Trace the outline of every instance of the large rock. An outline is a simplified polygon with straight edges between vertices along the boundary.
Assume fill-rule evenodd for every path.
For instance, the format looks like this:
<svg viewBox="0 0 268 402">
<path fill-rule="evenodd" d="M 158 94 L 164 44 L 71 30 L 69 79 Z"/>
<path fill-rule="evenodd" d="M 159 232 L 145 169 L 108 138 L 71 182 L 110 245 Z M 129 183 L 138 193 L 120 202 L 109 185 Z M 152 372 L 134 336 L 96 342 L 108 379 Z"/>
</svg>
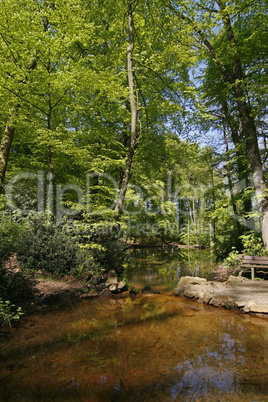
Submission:
<svg viewBox="0 0 268 402">
<path fill-rule="evenodd" d="M 124 291 L 128 290 L 128 287 L 125 281 L 120 281 L 119 283 L 118 281 L 117 291 L 120 293 Z"/>
<path fill-rule="evenodd" d="M 196 289 L 196 285 L 192 285 L 190 284 L 188 285 L 184 288 L 183 296 L 184 295 L 185 297 L 192 298 L 198 298 L 198 289 Z"/>
<path fill-rule="evenodd" d="M 105 286 L 108 287 L 113 286 L 111 285 L 116 285 L 117 288 L 118 282 L 117 277 L 109 277 L 105 283 Z"/>
<path fill-rule="evenodd" d="M 225 283 L 214 282 L 206 281 L 206 279 L 193 277 L 182 277 L 179 282 L 177 288 L 174 289 L 174 294 L 182 297 L 184 296 L 208 304 L 218 307 L 224 307 L 230 309 L 239 309 L 248 312 L 268 314 L 268 288 L 267 283 L 247 280 L 241 277 L 230 276 L 229 280 Z"/>
<path fill-rule="evenodd" d="M 193 277 L 187 276 L 183 276 L 185 277 L 181 277 L 178 283 L 178 286 L 185 286 L 191 284 L 203 285 L 207 282 L 205 278 Z"/>
<path fill-rule="evenodd" d="M 102 281 L 102 276 L 100 275 L 94 275 L 91 279 L 91 283 L 95 285 L 99 285 Z"/>
<path fill-rule="evenodd" d="M 245 279 L 247 278 L 245 278 L 241 276 L 236 276 L 230 275 L 226 283 L 228 284 L 233 283 L 241 283 L 247 280 Z"/>
<path fill-rule="evenodd" d="M 92 277 L 92 272 L 90 271 L 85 271 L 87 272 L 83 272 L 81 278 L 81 279 L 85 281 L 89 281 Z"/>
<path fill-rule="evenodd" d="M 243 311 L 247 312 L 262 313 L 268 314 L 268 306 L 260 305 L 256 303 L 253 301 L 248 301 L 243 308 Z"/>
<path fill-rule="evenodd" d="M 112 293 L 111 292 L 108 288 L 104 288 L 106 289 L 103 289 L 99 295 L 99 297 L 105 298 L 108 297 L 112 297 Z"/>
</svg>

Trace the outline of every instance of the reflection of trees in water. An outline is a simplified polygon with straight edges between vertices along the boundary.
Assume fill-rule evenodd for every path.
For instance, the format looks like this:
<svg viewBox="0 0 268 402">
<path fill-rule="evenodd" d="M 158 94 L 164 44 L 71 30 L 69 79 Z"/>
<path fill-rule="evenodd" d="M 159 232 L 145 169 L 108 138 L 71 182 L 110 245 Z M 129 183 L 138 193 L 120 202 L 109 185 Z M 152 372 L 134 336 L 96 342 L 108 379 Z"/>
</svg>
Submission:
<svg viewBox="0 0 268 402">
<path fill-rule="evenodd" d="M 190 276 L 199 276 L 209 278 L 210 273 L 213 268 L 213 263 L 210 251 L 198 250 L 175 249 L 172 253 L 170 249 L 135 249 L 130 252 L 130 261 L 125 270 L 124 275 L 128 280 L 141 283 L 148 284 L 157 286 L 157 284 L 166 285 L 167 290 L 175 286 L 181 276 L 189 275 Z"/>
</svg>

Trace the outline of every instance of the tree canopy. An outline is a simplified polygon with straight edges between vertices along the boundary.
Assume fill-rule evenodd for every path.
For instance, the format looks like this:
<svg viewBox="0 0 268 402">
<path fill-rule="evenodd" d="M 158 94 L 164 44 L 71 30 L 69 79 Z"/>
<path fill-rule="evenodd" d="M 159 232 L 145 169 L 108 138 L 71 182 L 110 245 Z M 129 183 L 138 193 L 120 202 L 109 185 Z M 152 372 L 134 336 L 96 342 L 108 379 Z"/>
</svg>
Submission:
<svg viewBox="0 0 268 402">
<path fill-rule="evenodd" d="M 252 1 L 200 0 L 194 2 L 175 0 L 120 1 L 48 0 L 2 0 L 0 4 L 0 121 L 1 133 L 0 156 L 0 180 L 3 192 L 3 208 L 52 213 L 60 222 L 69 217 L 75 225 L 103 228 L 109 226 L 116 228 L 124 239 L 151 237 L 207 246 L 213 244 L 219 255 L 235 246 L 239 247 L 238 237 L 253 229 L 261 231 L 264 243 L 268 243 L 268 212 L 266 178 L 267 98 L 267 5 L 265 0 Z M 206 139 L 212 131 L 215 141 L 210 145 Z"/>
</svg>

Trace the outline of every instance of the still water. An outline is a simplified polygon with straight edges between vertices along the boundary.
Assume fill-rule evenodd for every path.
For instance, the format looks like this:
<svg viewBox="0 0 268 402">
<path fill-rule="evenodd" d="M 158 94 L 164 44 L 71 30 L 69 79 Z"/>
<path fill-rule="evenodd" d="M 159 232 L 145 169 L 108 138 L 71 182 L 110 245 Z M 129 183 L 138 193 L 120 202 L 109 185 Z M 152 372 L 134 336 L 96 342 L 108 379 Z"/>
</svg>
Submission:
<svg viewBox="0 0 268 402">
<path fill-rule="evenodd" d="M 0 390 L 0 401 L 178 401 L 268 401 L 267 373 L 268 347 L 268 319 L 256 317 L 203 305 L 189 300 L 173 297 L 169 283 L 176 284 L 179 275 L 188 270 L 198 270 L 198 276 L 208 276 L 212 263 L 208 255 L 201 261 L 199 253 L 188 266 L 188 260 L 178 254 L 173 256 L 152 252 L 132 257 L 131 267 L 126 269 L 125 275 L 138 289 L 146 284 L 160 291 L 161 295 L 146 295 L 134 297 L 127 295 L 104 299 L 85 300 L 57 311 L 24 317 L 20 326 L 10 335 L 1 337 Z"/>
</svg>

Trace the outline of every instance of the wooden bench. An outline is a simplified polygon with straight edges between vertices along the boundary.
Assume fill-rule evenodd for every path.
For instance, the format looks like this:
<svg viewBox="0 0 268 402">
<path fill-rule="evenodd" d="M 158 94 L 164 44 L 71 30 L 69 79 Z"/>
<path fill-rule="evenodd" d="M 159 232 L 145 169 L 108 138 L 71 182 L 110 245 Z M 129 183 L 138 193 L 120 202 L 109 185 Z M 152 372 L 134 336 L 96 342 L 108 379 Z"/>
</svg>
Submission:
<svg viewBox="0 0 268 402">
<path fill-rule="evenodd" d="M 241 258 L 241 264 L 240 262 L 239 267 L 242 271 L 245 267 L 247 269 L 251 269 L 251 279 L 254 280 L 255 276 L 255 269 L 260 270 L 268 270 L 268 257 L 254 256 L 242 255 Z M 259 272 L 265 273 L 267 273 L 263 271 Z"/>
</svg>

